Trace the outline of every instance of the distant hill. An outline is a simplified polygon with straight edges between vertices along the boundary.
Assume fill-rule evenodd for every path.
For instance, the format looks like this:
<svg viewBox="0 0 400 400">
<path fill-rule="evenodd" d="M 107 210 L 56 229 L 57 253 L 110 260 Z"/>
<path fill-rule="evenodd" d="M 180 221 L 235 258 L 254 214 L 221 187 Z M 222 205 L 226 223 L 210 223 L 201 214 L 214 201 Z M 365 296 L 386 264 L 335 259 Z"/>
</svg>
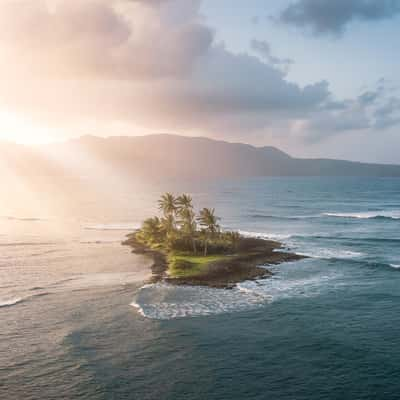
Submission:
<svg viewBox="0 0 400 400">
<path fill-rule="evenodd" d="M 78 173 L 85 175 L 95 175 L 100 176 L 109 172 L 149 177 L 206 178 L 260 176 L 359 176 L 400 177 L 400 166 L 362 163 L 338 160 L 322 159 L 306 159 L 294 158 L 274 147 L 256 147 L 245 144 L 224 142 L 201 137 L 195 138 L 164 134 L 135 137 L 117 137 L 101 138 L 93 136 L 86 136 L 65 142 L 37 147 L 22 146 L 8 143 L 0 143 L 0 167 L 4 167 L 25 175 L 52 175 Z"/>
</svg>

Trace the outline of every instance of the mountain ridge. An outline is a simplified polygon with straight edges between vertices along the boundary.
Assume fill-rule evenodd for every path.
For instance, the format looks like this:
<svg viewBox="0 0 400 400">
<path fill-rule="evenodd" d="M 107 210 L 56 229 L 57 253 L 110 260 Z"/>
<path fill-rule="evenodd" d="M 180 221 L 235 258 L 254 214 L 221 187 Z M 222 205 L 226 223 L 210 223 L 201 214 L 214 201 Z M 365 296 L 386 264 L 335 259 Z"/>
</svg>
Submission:
<svg viewBox="0 0 400 400">
<path fill-rule="evenodd" d="M 117 136 L 103 137 L 88 135 L 66 141 L 32 147 L 0 142 L 0 156 L 9 168 L 18 168 L 30 173 L 31 166 L 37 167 L 38 173 L 45 174 L 60 173 L 60 168 L 68 175 L 68 163 L 72 165 L 75 171 L 81 170 L 85 173 L 100 173 L 99 168 L 112 168 L 125 174 L 145 176 L 196 178 L 242 177 L 263 176 L 365 176 L 400 177 L 400 165 L 390 164 L 380 164 L 324 158 L 295 158 L 273 146 L 257 147 L 249 144 L 230 142 L 203 137 L 191 137 L 168 134 L 155 134 L 144 136 Z"/>
</svg>

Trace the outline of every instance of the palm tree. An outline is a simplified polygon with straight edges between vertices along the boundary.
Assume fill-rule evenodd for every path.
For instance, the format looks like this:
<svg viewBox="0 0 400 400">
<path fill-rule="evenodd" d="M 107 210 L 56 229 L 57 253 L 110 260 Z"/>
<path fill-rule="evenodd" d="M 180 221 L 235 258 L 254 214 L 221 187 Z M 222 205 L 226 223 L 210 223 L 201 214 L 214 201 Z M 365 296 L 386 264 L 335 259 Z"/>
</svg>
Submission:
<svg viewBox="0 0 400 400">
<path fill-rule="evenodd" d="M 160 221 L 160 225 L 161 229 L 165 236 L 165 243 L 167 247 L 170 247 L 172 242 L 175 237 L 176 231 L 175 219 L 173 214 L 168 214 L 167 216 L 163 217 Z"/>
<path fill-rule="evenodd" d="M 175 220 L 173 215 L 171 214 L 170 214 L 165 217 L 161 218 L 160 223 L 161 229 L 167 234 L 175 230 Z"/>
<path fill-rule="evenodd" d="M 184 237 L 188 238 L 192 244 L 194 255 L 197 252 L 195 238 L 197 227 L 195 219 L 195 215 L 193 209 L 192 197 L 186 194 L 181 194 L 176 200 L 177 205 L 178 209 L 178 214 L 180 218 L 179 222 L 181 227 L 181 231 Z"/>
<path fill-rule="evenodd" d="M 215 216 L 215 209 L 203 208 L 200 212 L 198 219 L 199 223 L 203 228 L 204 246 L 204 256 L 207 256 L 208 242 L 209 238 L 213 238 L 218 231 L 219 233 L 220 227 L 217 222 L 218 222 L 219 218 Z"/>
<path fill-rule="evenodd" d="M 195 236 L 196 235 L 197 227 L 195 216 L 195 214 L 191 208 L 183 208 L 179 214 L 181 219 L 180 222 L 181 227 L 181 231 L 184 237 L 188 238 L 192 242 L 193 253 L 196 255 L 197 252 Z"/>
<path fill-rule="evenodd" d="M 170 193 L 166 192 L 168 193 L 163 194 L 158 202 L 159 206 L 159 209 L 163 212 L 164 216 L 165 217 L 170 216 L 175 214 L 177 210 L 177 201 L 174 195 Z"/>
<path fill-rule="evenodd" d="M 157 217 L 152 217 L 154 218 L 149 218 L 144 221 L 142 225 L 141 231 L 142 237 L 146 242 L 148 242 L 152 243 L 157 242 L 160 240 L 161 232 L 161 222 L 159 218 Z"/>
<path fill-rule="evenodd" d="M 176 203 L 178 207 L 178 210 L 181 211 L 185 209 L 193 209 L 192 197 L 186 194 L 182 194 L 176 199 Z"/>
</svg>

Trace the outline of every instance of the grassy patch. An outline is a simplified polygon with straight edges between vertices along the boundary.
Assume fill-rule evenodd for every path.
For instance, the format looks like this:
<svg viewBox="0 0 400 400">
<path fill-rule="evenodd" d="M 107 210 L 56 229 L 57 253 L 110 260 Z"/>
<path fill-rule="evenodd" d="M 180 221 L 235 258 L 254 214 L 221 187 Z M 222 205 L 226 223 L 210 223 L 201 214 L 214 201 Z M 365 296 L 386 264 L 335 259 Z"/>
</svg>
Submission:
<svg viewBox="0 0 400 400">
<path fill-rule="evenodd" d="M 169 267 L 168 272 L 169 276 L 173 278 L 187 278 L 201 275 L 207 271 L 210 263 L 225 259 L 230 256 L 222 255 L 199 256 L 176 254 L 172 254 L 168 256 Z"/>
</svg>

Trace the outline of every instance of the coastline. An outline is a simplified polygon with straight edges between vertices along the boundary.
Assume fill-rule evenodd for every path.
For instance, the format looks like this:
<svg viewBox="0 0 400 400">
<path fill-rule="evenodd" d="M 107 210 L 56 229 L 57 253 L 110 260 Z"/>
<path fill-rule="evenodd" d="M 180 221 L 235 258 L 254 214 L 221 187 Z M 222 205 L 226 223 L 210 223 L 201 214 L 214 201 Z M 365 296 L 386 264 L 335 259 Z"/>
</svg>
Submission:
<svg viewBox="0 0 400 400">
<path fill-rule="evenodd" d="M 275 241 L 258 238 L 253 238 L 241 237 L 238 250 L 236 254 L 228 255 L 226 258 L 208 263 L 205 270 L 200 274 L 194 276 L 184 277 L 171 277 L 168 273 L 169 266 L 168 255 L 161 251 L 152 249 L 138 242 L 134 234 L 129 236 L 122 244 L 131 247 L 133 253 L 147 256 L 151 258 L 152 262 L 151 269 L 152 275 L 149 281 L 154 283 L 163 281 L 175 285 L 205 286 L 213 288 L 230 289 L 240 282 L 251 280 L 255 280 L 272 276 L 274 274 L 266 267 L 269 265 L 277 265 L 286 262 L 297 261 L 306 258 L 306 256 L 288 252 L 278 251 L 283 248 L 282 243 Z"/>
</svg>

